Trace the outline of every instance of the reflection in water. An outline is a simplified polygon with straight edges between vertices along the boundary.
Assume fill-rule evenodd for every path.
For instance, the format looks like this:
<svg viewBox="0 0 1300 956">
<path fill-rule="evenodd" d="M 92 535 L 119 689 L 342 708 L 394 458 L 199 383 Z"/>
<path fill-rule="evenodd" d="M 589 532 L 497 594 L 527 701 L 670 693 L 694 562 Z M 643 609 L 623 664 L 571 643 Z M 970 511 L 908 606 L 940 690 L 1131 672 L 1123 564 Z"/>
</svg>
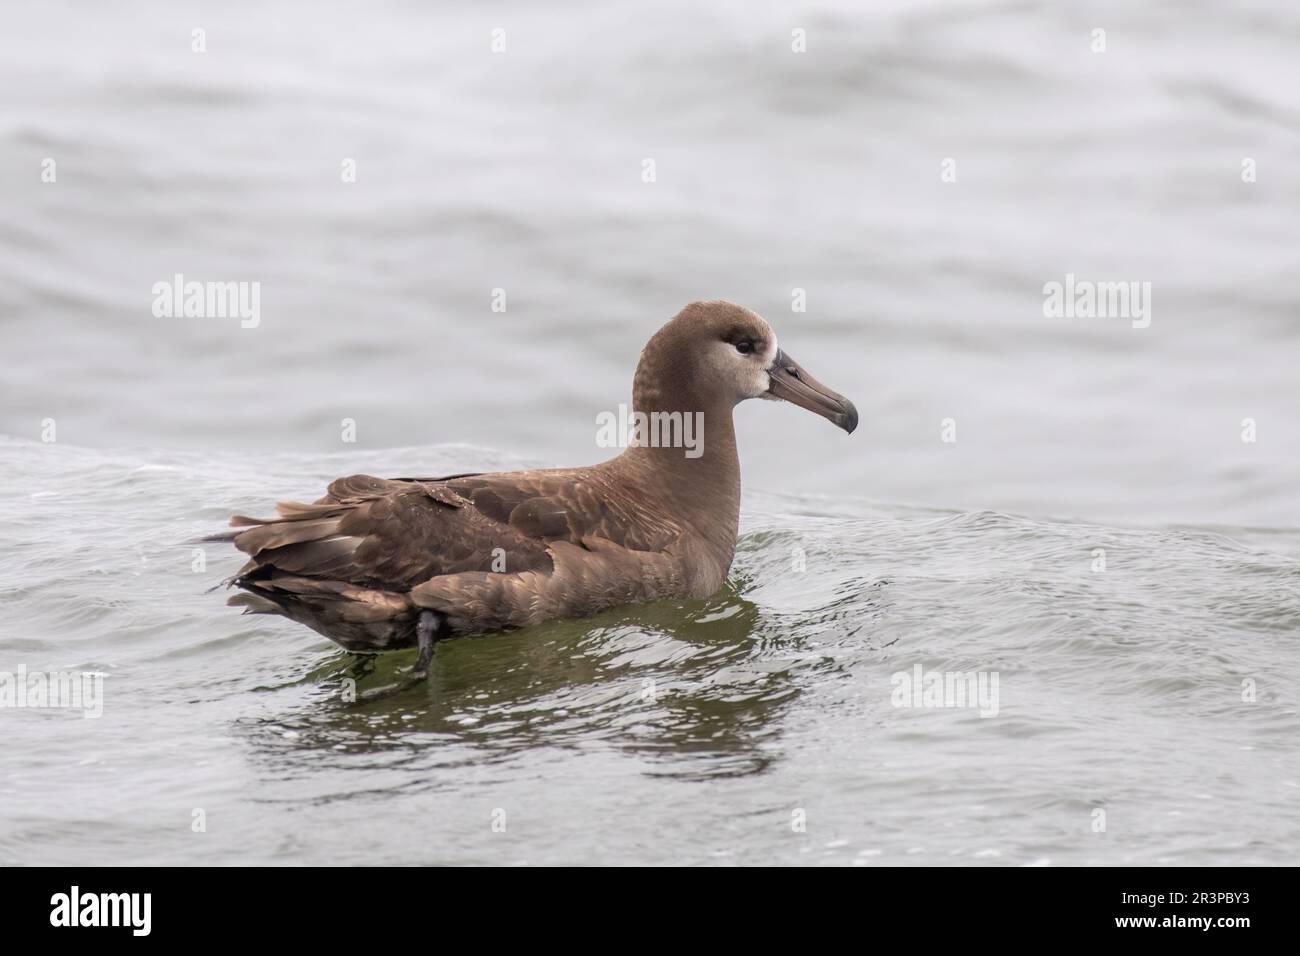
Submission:
<svg viewBox="0 0 1300 956">
<path fill-rule="evenodd" d="M 808 646 L 807 638 L 839 624 L 841 635 L 850 634 L 865 621 L 875 600 L 848 594 L 835 595 L 819 610 L 798 617 L 764 612 L 742 594 L 751 584 L 747 575 L 737 574 L 724 592 L 705 602 L 664 602 L 615 610 L 581 621 L 557 621 L 516 632 L 441 642 L 428 680 L 415 682 L 407 676 L 414 658 L 406 653 L 359 657 L 339 652 L 312 673 L 322 692 L 309 709 L 276 720 L 256 734 L 283 760 L 286 740 L 316 764 L 324 753 L 346 754 L 391 748 L 400 763 L 440 762 L 436 745 L 471 744 L 473 760 L 498 760 L 538 747 L 585 747 L 599 741 L 648 759 L 647 774 L 687 777 L 738 775 L 760 772 L 780 757 L 781 716 L 808 683 L 834 675 L 841 666 Z M 755 535 L 751 547 L 772 547 L 766 536 Z M 341 766 L 357 766 L 344 757 Z"/>
</svg>

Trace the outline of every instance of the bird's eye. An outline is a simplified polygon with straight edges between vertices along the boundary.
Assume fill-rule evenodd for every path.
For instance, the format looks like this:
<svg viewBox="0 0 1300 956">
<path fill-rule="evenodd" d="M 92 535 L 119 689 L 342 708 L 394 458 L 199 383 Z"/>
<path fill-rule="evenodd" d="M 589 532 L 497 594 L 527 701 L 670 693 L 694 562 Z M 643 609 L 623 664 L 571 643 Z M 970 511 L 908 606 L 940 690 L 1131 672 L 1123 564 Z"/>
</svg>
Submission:
<svg viewBox="0 0 1300 956">
<path fill-rule="evenodd" d="M 740 354 L 750 354 L 753 350 L 753 343 L 749 341 L 736 342 L 735 347 Z"/>
</svg>

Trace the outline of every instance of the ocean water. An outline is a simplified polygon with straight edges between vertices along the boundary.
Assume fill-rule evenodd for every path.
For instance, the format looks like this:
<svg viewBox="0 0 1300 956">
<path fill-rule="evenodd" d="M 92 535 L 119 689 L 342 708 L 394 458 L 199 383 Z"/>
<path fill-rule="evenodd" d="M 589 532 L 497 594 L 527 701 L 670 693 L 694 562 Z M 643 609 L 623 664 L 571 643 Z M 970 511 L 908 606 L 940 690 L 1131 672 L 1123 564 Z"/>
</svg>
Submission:
<svg viewBox="0 0 1300 956">
<path fill-rule="evenodd" d="M 0 706 L 0 863 L 303 863 L 1276 864 L 1294 862 L 1300 842 L 1300 295 L 1295 284 L 1300 118 L 1294 99 L 1300 14 L 1275 4 L 942 2 L 687 5 L 327 4 L 48 4 L 5 12 L 0 50 L 0 672 L 103 672 L 102 714 Z M 427 474 L 599 461 L 594 418 L 625 401 L 640 345 L 685 302 L 727 297 L 764 313 L 791 355 L 858 405 L 863 422 L 853 437 L 796 408 L 753 402 L 736 413 L 746 488 L 738 553 L 727 588 L 708 602 L 669 602 L 440 645 L 427 683 L 405 681 L 413 653 L 361 660 L 291 622 L 239 614 L 214 587 L 240 563 L 229 549 L 191 540 L 282 499 L 312 499 L 337 474 Z M 261 284 L 259 319 L 155 317 L 153 285 L 174 277 Z M 1043 285 L 1066 279 L 1150 283 L 1149 319 L 1045 316 Z M 916 672 L 996 678 L 996 707 L 934 706 L 899 690 Z"/>
</svg>

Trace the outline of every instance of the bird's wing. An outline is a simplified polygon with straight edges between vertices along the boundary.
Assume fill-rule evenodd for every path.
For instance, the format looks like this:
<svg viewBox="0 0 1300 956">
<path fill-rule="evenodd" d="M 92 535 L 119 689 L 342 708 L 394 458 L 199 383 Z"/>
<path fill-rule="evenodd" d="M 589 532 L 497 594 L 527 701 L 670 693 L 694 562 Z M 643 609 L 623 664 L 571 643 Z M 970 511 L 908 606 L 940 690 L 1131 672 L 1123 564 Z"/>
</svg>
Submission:
<svg viewBox="0 0 1300 956">
<path fill-rule="evenodd" d="M 596 537 L 633 551 L 660 551 L 679 535 L 682 529 L 668 518 L 645 509 L 636 495 L 625 488 L 614 488 L 589 469 L 549 470 L 467 476 L 446 481 L 442 486 L 469 501 L 478 512 L 531 538 L 572 543 L 582 547 L 584 539 Z"/>
<path fill-rule="evenodd" d="M 645 522 L 634 502 L 615 495 L 588 470 L 522 472 L 437 479 L 382 479 L 362 474 L 338 479 L 329 486 L 328 494 L 313 504 L 280 503 L 278 519 L 232 518 L 232 526 L 250 528 L 235 535 L 234 544 L 251 558 L 235 579 L 255 581 L 277 572 L 302 577 L 326 579 L 390 591 L 405 591 L 434 577 L 467 572 L 553 572 L 552 544 L 561 541 L 586 549 L 594 538 L 634 551 L 659 551 L 680 532 L 667 522 Z"/>
</svg>

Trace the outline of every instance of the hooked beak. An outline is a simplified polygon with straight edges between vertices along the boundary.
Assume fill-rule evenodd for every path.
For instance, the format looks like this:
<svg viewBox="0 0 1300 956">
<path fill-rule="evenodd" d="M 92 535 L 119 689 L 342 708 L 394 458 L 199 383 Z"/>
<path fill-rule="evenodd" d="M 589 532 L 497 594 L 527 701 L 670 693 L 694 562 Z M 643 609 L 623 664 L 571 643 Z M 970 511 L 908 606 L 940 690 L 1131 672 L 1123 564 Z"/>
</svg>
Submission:
<svg viewBox="0 0 1300 956">
<path fill-rule="evenodd" d="M 770 384 L 767 395 L 774 398 L 783 399 L 826 418 L 848 433 L 852 433 L 858 424 L 858 413 L 852 402 L 820 383 L 782 350 L 778 350 L 772 366 L 768 370 L 770 378 Z"/>
</svg>

